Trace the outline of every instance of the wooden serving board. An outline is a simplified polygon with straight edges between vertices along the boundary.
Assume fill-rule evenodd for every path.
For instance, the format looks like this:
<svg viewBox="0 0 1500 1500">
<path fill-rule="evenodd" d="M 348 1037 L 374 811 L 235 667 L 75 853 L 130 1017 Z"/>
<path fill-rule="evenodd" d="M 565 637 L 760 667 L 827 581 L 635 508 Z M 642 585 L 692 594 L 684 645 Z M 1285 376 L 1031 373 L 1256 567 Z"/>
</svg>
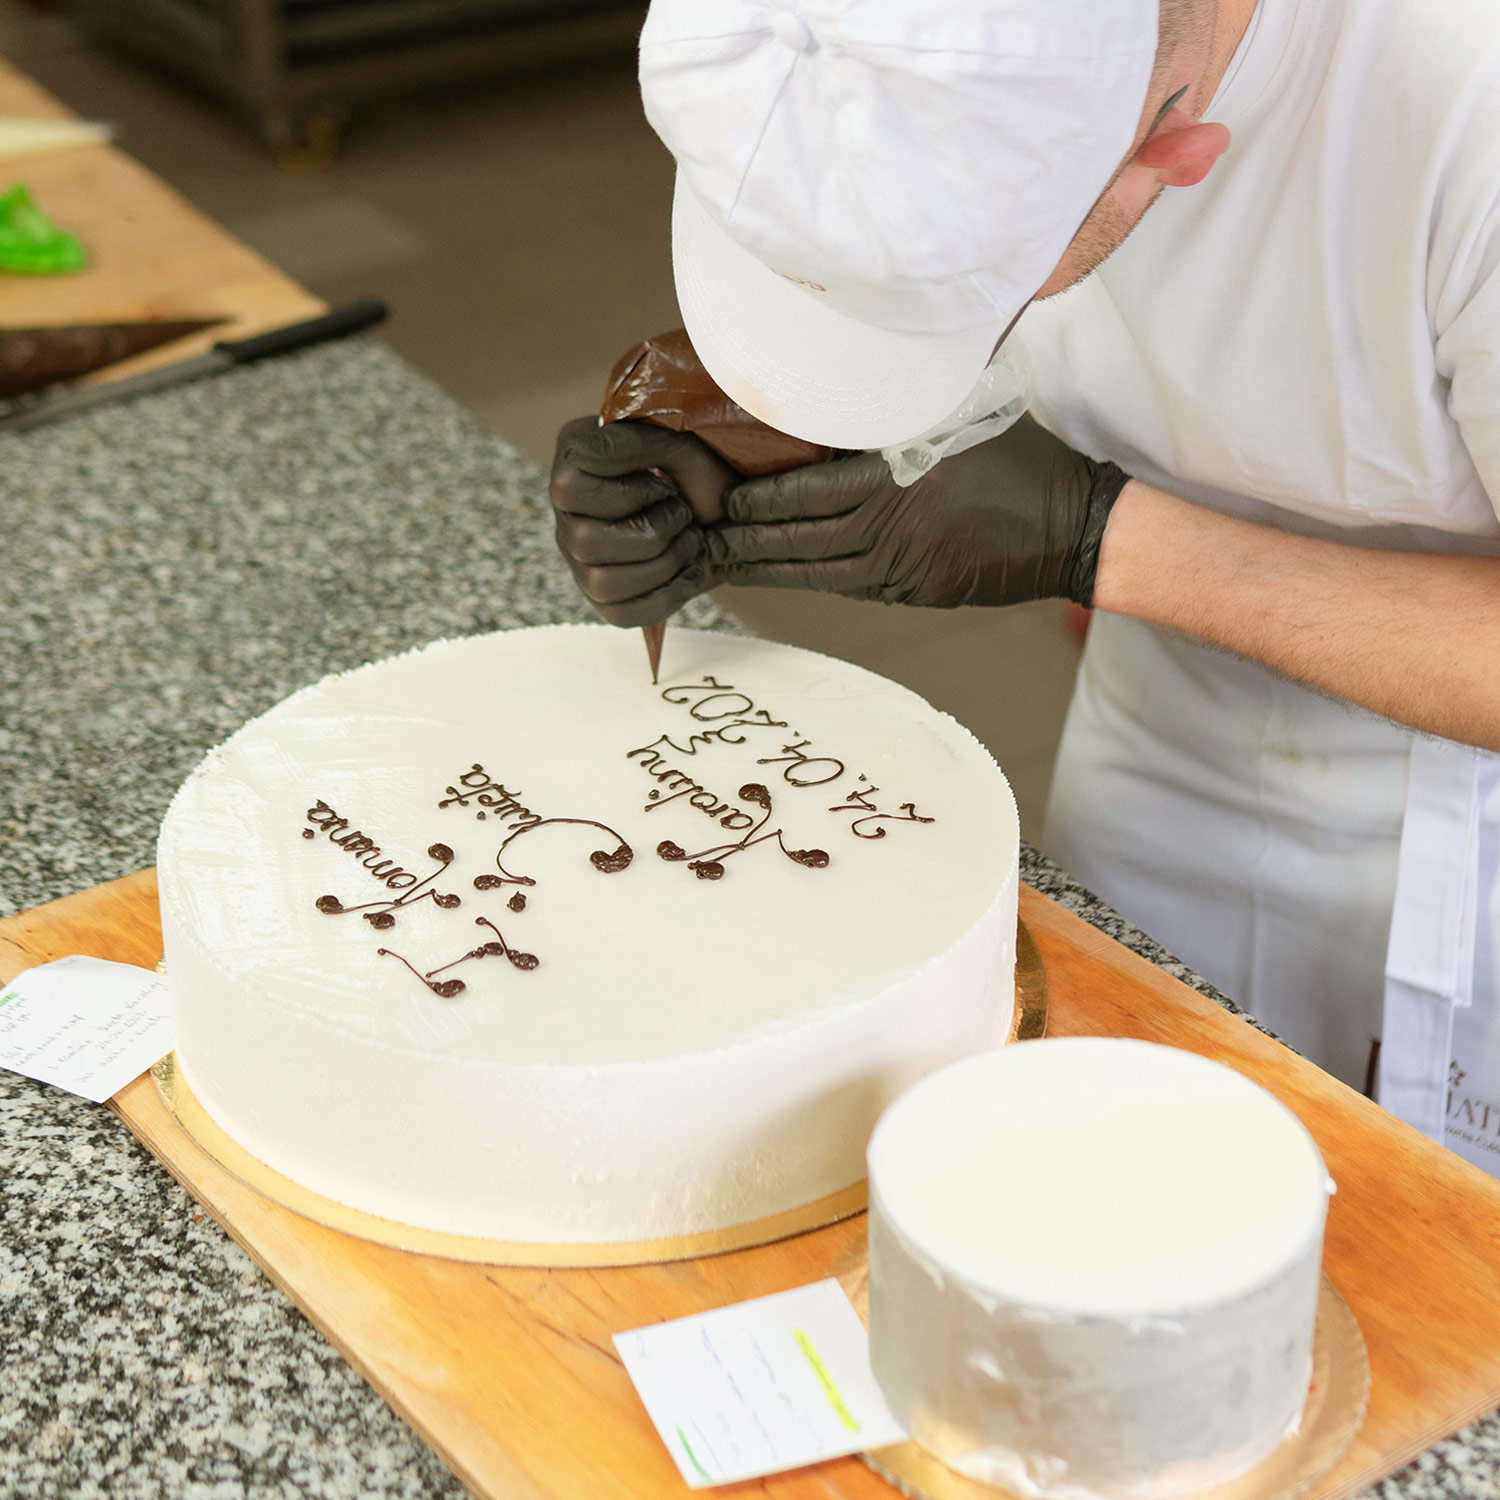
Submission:
<svg viewBox="0 0 1500 1500">
<path fill-rule="evenodd" d="M 254 1194 L 209 1159 L 176 1123 L 145 1076 L 111 1101 L 123 1120 L 479 1496 L 643 1500 L 687 1493 L 612 1349 L 613 1332 L 817 1280 L 849 1260 L 865 1230 L 862 1216 L 777 1244 L 696 1261 L 606 1270 L 494 1268 L 422 1257 L 369 1244 L 309 1222 Z M 1368 1416 L 1348 1455 L 1309 1495 L 1325 1500 L 1351 1495 L 1481 1413 L 1500 1406 L 1500 1185 L 1045 898 L 1023 887 L 1021 908 L 1049 970 L 1049 1033 L 1130 1036 L 1184 1047 L 1230 1064 L 1279 1095 L 1307 1124 L 1339 1185 L 1328 1222 L 1325 1268 L 1360 1320 L 1373 1381 Z M 0 922 L 0 984 L 26 966 L 76 951 L 151 966 L 160 954 L 154 874 L 149 871 Z M 889 1500 L 894 1492 L 856 1459 L 843 1459 L 742 1486 L 785 1500 Z"/>
<path fill-rule="evenodd" d="M 74 275 L 44 276 L 0 272 L 0 327 L 41 326 L 149 319 L 223 318 L 225 323 L 97 372 L 86 383 L 115 379 L 202 353 L 220 338 L 235 339 L 317 315 L 327 306 L 232 236 L 118 148 L 100 145 L 0 160 L 0 188 L 24 180 L 41 208 L 56 225 L 78 235 L 90 260 L 86 270 Z M 0 117 L 71 118 L 73 113 L 19 71 L 0 60 Z"/>
</svg>

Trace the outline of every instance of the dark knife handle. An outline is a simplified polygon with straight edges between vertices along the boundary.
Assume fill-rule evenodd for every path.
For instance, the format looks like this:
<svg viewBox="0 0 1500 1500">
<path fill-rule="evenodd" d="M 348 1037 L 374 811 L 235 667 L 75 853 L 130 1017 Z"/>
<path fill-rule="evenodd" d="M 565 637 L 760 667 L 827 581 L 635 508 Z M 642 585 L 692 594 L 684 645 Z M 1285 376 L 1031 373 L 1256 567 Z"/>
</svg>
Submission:
<svg viewBox="0 0 1500 1500">
<path fill-rule="evenodd" d="M 331 310 L 327 314 L 237 341 L 218 341 L 214 347 L 216 351 L 228 356 L 234 364 L 244 364 L 287 353 L 357 333 L 383 321 L 387 315 L 387 305 L 375 299 L 361 299 Z"/>
</svg>

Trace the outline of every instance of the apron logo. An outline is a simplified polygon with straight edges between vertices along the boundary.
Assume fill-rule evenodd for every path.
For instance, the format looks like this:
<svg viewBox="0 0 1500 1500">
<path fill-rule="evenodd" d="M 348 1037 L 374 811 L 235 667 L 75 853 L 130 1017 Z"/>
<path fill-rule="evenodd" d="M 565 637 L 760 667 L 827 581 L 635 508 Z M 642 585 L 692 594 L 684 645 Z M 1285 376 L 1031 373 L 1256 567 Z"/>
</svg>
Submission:
<svg viewBox="0 0 1500 1500">
<path fill-rule="evenodd" d="M 1446 1132 L 1470 1145 L 1500 1154 L 1500 1105 L 1459 1094 L 1459 1088 L 1468 1074 L 1455 1061 L 1450 1063 L 1446 1115 Z"/>
</svg>

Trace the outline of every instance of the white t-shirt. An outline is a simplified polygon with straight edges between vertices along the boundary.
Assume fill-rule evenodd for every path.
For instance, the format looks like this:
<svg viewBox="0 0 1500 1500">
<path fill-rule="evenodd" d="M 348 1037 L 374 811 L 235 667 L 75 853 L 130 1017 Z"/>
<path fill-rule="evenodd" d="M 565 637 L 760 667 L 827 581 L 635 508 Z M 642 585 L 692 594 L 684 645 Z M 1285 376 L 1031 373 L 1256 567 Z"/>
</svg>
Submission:
<svg viewBox="0 0 1500 1500">
<path fill-rule="evenodd" d="M 1118 252 L 1084 283 L 1027 311 L 1016 331 L 1035 368 L 1038 416 L 1072 444 L 1171 492 L 1255 521 L 1378 547 L 1500 553 L 1500 22 L 1496 0 L 1263 0 L 1206 116 L 1231 128 L 1232 146 L 1201 185 L 1167 190 Z"/>
<path fill-rule="evenodd" d="M 1500 5 L 1493 0 L 1263 0 L 1205 118 L 1228 125 L 1233 144 L 1201 185 L 1167 190 L 1116 254 L 1079 287 L 1029 308 L 1016 330 L 1035 372 L 1037 416 L 1073 445 L 1167 491 L 1252 521 L 1374 548 L 1500 554 Z M 1059 763 L 1046 844 L 1070 869 L 1325 1066 L 1360 1088 L 1371 1043 L 1380 1036 L 1385 952 L 1405 801 L 1409 731 L 1354 712 L 1247 663 L 1129 620 L 1097 618 Z M 1453 1047 L 1465 1095 L 1496 1106 L 1482 1142 L 1449 1133 L 1449 1143 L 1493 1172 L 1500 1166 L 1500 763 L 1488 757 L 1480 847 L 1483 882 L 1474 1007 L 1459 1012 Z"/>
</svg>

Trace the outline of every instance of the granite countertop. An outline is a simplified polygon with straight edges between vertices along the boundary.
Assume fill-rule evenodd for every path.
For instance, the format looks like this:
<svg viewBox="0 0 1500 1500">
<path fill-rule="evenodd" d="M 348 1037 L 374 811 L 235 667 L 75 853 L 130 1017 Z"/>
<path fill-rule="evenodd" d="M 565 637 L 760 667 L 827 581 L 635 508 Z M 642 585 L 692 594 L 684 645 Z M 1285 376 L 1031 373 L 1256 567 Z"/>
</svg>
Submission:
<svg viewBox="0 0 1500 1500">
<path fill-rule="evenodd" d="M 591 617 L 554 549 L 544 482 L 535 469 L 372 339 L 352 340 L 0 441 L 0 916 L 126 874 L 152 862 L 155 829 L 172 791 L 209 745 L 315 677 L 444 636 Z M 464 1488 L 105 1108 L 0 1072 L 0 1495 L 200 1500 L 461 1497 Z M 1500 1496 L 1500 1415 L 1482 1419 L 1377 1487 L 1384 1500 Z M 1022 866 L 1027 880 L 1205 993 L 1228 1003 L 1029 848 Z M 687 611 L 691 624 L 737 628 L 706 599 Z"/>
</svg>

